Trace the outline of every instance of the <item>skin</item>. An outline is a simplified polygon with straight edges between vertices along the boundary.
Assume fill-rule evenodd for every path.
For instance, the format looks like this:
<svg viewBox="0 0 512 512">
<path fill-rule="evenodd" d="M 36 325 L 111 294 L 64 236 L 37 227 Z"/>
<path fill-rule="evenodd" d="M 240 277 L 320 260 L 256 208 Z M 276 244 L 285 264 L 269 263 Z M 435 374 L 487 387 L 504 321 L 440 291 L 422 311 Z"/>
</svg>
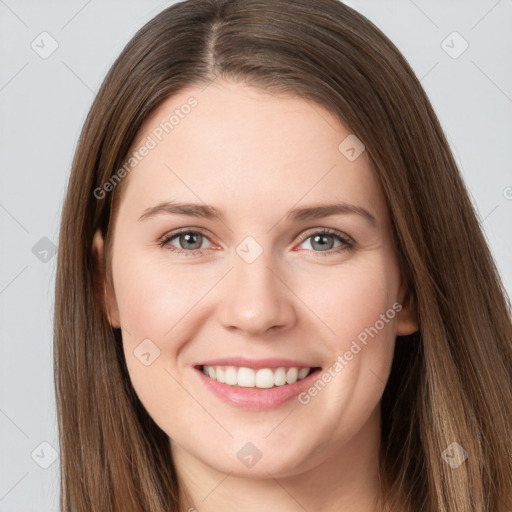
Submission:
<svg viewBox="0 0 512 512">
<path fill-rule="evenodd" d="M 133 146 L 136 150 L 157 125 L 194 95 L 199 105 L 139 163 L 126 179 L 115 223 L 111 265 L 113 286 L 105 282 L 107 311 L 113 327 L 121 327 L 126 360 L 133 386 L 154 421 L 168 434 L 181 485 L 188 497 L 184 510 L 217 511 L 261 511 L 265 506 L 283 512 L 304 510 L 364 512 L 378 510 L 380 416 L 379 405 L 391 365 L 396 335 L 409 334 L 417 330 L 416 314 L 404 305 L 407 291 L 401 282 L 385 201 L 366 151 L 352 162 L 337 148 L 350 133 L 330 112 L 299 97 L 272 95 L 251 86 L 217 80 L 209 86 L 191 87 L 168 99 L 146 122 Z M 305 361 L 325 369 L 348 350 L 358 334 L 374 324 L 396 302 L 404 307 L 306 406 L 294 399 L 266 412 L 241 410 L 221 401 L 202 384 L 194 367 L 200 360 L 241 356 L 251 358 L 280 357 Z M 286 216 L 290 209 L 344 202 L 366 208 L 376 220 L 375 226 L 357 214 L 332 215 L 308 220 L 290 220 Z M 166 200 L 212 205 L 223 212 L 225 220 L 164 213 L 139 221 L 143 212 Z M 171 251 L 190 247 L 177 236 L 164 248 L 158 240 L 180 228 L 203 229 L 202 254 L 192 255 Z M 252 236 L 264 250 L 254 262 L 248 264 L 235 250 L 247 236 Z M 143 339 L 149 339 L 160 349 L 160 356 L 147 367 L 133 353 Z M 335 237 L 327 236 L 330 252 L 313 243 L 312 237 L 328 227 L 355 241 L 351 250 Z M 236 454 L 250 440 L 263 455 L 251 469 L 244 466 Z M 98 232 L 94 239 L 94 251 L 103 279 L 103 240 Z"/>
</svg>

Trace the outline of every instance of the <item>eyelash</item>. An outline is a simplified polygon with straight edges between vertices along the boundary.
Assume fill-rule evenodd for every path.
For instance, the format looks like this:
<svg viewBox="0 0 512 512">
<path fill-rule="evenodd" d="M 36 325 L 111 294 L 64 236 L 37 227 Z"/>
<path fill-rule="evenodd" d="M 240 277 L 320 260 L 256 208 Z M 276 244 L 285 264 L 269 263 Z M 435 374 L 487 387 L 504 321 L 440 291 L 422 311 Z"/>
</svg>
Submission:
<svg viewBox="0 0 512 512">
<path fill-rule="evenodd" d="M 329 235 L 334 237 L 342 244 L 340 247 L 323 251 L 308 250 L 320 256 L 326 256 L 331 255 L 345 251 L 352 251 L 355 247 L 355 241 L 351 238 L 339 231 L 330 228 L 316 229 L 315 231 L 309 230 L 301 240 L 300 245 L 310 238 L 316 235 Z M 180 230 L 165 234 L 158 242 L 160 247 L 164 248 L 178 254 L 183 254 L 187 256 L 198 256 L 202 255 L 205 249 L 186 250 L 170 245 L 170 242 L 181 234 L 200 234 L 207 239 L 209 239 L 206 233 L 199 229 L 184 228 Z"/>
</svg>

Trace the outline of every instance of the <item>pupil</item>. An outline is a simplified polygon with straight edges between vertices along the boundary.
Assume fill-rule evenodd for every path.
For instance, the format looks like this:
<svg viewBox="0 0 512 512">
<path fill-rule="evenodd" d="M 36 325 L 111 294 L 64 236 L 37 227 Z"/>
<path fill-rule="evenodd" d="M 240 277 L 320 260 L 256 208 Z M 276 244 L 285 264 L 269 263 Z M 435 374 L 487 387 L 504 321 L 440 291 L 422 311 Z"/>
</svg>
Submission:
<svg viewBox="0 0 512 512">
<path fill-rule="evenodd" d="M 315 235 L 313 238 L 312 247 L 321 251 L 328 250 L 332 248 L 333 246 L 333 237 L 329 235 Z M 316 247 L 315 248 L 315 244 L 320 244 Z"/>
<path fill-rule="evenodd" d="M 188 233 L 180 235 L 180 244 L 183 248 L 192 249 L 197 249 L 201 247 L 202 243 L 202 235 L 198 233 Z"/>
</svg>

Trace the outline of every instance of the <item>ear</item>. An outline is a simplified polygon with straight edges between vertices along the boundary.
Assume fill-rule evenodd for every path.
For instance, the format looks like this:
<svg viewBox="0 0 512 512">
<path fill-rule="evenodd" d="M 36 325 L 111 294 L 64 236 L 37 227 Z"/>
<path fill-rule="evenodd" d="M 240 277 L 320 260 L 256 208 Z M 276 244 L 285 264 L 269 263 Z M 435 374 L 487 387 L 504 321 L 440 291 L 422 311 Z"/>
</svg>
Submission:
<svg viewBox="0 0 512 512">
<path fill-rule="evenodd" d="M 413 334 L 419 330 L 418 320 L 417 316 L 416 305 L 405 283 L 403 283 L 400 290 L 400 303 L 401 308 L 397 315 L 396 328 L 396 335 L 400 336 Z"/>
<path fill-rule="evenodd" d="M 103 306 L 110 325 L 115 328 L 120 328 L 119 312 L 115 296 L 115 292 L 106 275 L 106 267 L 104 251 L 104 241 L 100 230 L 97 230 L 93 238 L 92 248 L 94 264 L 94 284 L 96 296 Z"/>
</svg>

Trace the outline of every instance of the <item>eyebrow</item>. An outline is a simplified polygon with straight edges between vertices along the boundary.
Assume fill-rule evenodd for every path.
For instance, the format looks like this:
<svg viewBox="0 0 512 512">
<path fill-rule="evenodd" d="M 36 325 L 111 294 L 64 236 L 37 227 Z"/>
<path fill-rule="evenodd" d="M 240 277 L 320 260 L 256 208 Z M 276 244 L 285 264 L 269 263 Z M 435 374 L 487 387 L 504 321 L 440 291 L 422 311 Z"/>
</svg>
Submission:
<svg viewBox="0 0 512 512">
<path fill-rule="evenodd" d="M 140 221 L 148 219 L 155 216 L 163 214 L 176 215 L 185 215 L 193 217 L 201 217 L 209 219 L 216 219 L 224 221 L 224 217 L 221 212 L 214 207 L 209 205 L 192 203 L 182 203 L 166 201 L 153 207 L 147 208 L 142 214 L 139 219 Z"/>
<path fill-rule="evenodd" d="M 302 221 L 326 217 L 334 215 L 345 215 L 349 214 L 361 216 L 371 224 L 376 227 L 377 223 L 375 216 L 363 207 L 343 202 L 341 203 L 322 205 L 302 208 L 297 208 L 290 211 L 287 215 L 288 218 L 298 221 Z"/>
<path fill-rule="evenodd" d="M 328 204 L 292 209 L 286 214 L 286 218 L 290 220 L 299 221 L 311 220 L 336 215 L 348 215 L 348 214 L 361 216 L 373 226 L 377 227 L 377 221 L 373 214 L 363 207 L 343 202 L 342 203 Z M 192 217 L 196 217 L 219 220 L 225 223 L 225 218 L 222 212 L 216 208 L 210 205 L 194 203 L 188 203 L 165 201 L 155 206 L 145 209 L 139 219 L 141 221 L 163 214 L 174 215 L 184 215 Z"/>
</svg>

